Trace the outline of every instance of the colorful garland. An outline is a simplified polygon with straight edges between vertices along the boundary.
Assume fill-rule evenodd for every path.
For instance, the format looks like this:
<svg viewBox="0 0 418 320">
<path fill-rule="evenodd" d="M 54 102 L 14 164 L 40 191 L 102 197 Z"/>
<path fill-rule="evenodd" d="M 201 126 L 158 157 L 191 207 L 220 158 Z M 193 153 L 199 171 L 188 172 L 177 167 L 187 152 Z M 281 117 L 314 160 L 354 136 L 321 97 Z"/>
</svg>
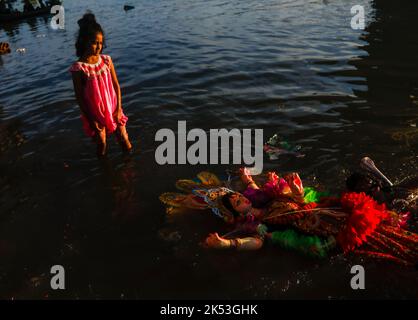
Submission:
<svg viewBox="0 0 418 320">
<path fill-rule="evenodd" d="M 349 218 L 347 219 L 345 227 L 340 231 L 337 237 L 337 241 L 342 248 L 344 252 L 351 251 L 360 246 L 367 241 L 367 237 L 373 233 L 381 221 L 389 218 L 389 212 L 386 208 L 385 204 L 379 204 L 372 198 L 363 192 L 361 193 L 350 192 L 348 193 L 344 193 L 341 198 L 341 205 L 344 210 L 350 213 Z"/>
</svg>

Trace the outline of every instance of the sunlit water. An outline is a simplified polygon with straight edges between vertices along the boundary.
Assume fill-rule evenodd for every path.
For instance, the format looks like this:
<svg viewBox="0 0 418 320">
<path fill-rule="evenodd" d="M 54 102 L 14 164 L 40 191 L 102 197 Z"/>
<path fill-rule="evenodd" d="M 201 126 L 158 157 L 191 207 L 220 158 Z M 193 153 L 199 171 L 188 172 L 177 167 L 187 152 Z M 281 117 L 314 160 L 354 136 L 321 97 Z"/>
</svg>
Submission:
<svg viewBox="0 0 418 320">
<path fill-rule="evenodd" d="M 0 133 L 1 137 L 0 224 L 0 297 L 9 298 L 301 298 L 416 298 L 418 285 L 416 271 L 358 258 L 339 256 L 323 260 L 314 260 L 268 246 L 257 252 L 244 253 L 207 251 L 198 245 L 210 231 L 226 231 L 221 222 L 209 214 L 188 214 L 168 217 L 158 197 L 162 192 L 173 191 L 176 179 L 193 177 L 201 170 L 209 170 L 222 175 L 234 166 L 158 166 L 154 160 L 156 130 L 163 128 L 176 128 L 178 120 L 187 120 L 188 128 L 264 128 L 264 140 L 276 133 L 292 144 L 301 146 L 305 158 L 282 157 L 274 161 L 264 157 L 265 170 L 298 171 L 305 180 L 333 190 L 342 190 L 346 176 L 364 155 L 370 155 L 391 179 L 397 181 L 417 173 L 418 65 L 416 24 L 412 8 L 395 9 L 383 4 L 379 8 L 365 0 L 367 29 L 363 31 L 350 29 L 351 7 L 359 1 L 223 0 L 143 0 L 134 2 L 135 10 L 123 11 L 124 1 L 64 1 L 66 17 L 65 30 L 55 31 L 49 27 L 49 19 L 41 18 L 0 26 L 0 41 L 10 41 L 14 53 L 0 57 Z M 78 19 L 90 8 L 106 31 L 107 53 L 113 58 L 122 88 L 124 110 L 129 117 L 128 130 L 135 146 L 134 154 L 126 158 L 112 140 L 107 161 L 97 161 L 94 145 L 83 134 L 68 68 L 75 59 L 74 45 Z M 61 263 L 67 270 L 67 290 L 60 292 L 49 290 L 49 268 Z M 353 291 L 350 286 L 350 266 L 359 263 L 366 267 L 367 291 Z M 17 48 L 26 48 L 25 55 L 14 52 Z"/>
</svg>

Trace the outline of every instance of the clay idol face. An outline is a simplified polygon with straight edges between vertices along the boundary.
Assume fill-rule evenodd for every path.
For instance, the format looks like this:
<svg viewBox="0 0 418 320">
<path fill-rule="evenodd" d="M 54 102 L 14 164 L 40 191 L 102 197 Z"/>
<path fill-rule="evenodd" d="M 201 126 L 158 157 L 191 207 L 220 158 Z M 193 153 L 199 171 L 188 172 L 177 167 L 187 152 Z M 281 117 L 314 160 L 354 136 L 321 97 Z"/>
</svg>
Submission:
<svg viewBox="0 0 418 320">
<path fill-rule="evenodd" d="M 230 201 L 232 206 L 236 211 L 240 213 L 244 213 L 248 212 L 251 208 L 251 203 L 247 198 L 242 195 L 238 193 L 236 193 L 231 196 Z"/>
</svg>

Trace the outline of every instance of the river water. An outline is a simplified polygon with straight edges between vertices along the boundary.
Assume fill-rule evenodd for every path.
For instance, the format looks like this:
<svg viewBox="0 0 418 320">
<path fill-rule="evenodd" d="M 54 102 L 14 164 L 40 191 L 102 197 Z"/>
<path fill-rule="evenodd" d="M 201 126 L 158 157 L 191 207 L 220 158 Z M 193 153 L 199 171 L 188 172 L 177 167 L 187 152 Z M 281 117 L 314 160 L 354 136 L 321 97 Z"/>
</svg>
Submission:
<svg viewBox="0 0 418 320">
<path fill-rule="evenodd" d="M 277 160 L 264 159 L 264 170 L 298 171 L 304 180 L 334 190 L 343 188 L 345 178 L 366 154 L 395 182 L 416 174 L 418 166 L 418 64 L 415 4 L 407 2 L 400 8 L 389 1 L 303 0 L 150 0 L 132 1 L 136 9 L 123 11 L 124 1 L 75 1 L 65 1 L 65 30 L 52 30 L 48 19 L 42 17 L 0 26 L 0 40 L 12 44 L 12 54 L 0 57 L 0 143 L 1 147 L 0 214 L 0 298 L 220 298 L 266 298 L 271 299 L 306 298 L 334 299 L 355 298 L 417 298 L 418 281 L 414 270 L 354 257 L 337 256 L 323 260 L 315 260 L 268 246 L 257 252 L 216 252 L 203 249 L 199 244 L 209 232 L 226 230 L 221 222 L 209 214 L 190 213 L 168 216 L 158 198 L 162 192 L 175 191 L 174 182 L 181 178 L 192 178 L 202 169 L 220 174 L 238 166 L 214 165 L 157 165 L 154 154 L 158 144 L 153 137 L 160 128 L 176 129 L 178 120 L 186 120 L 188 128 L 264 129 L 264 141 L 276 133 L 291 144 L 301 146 L 304 158 L 282 156 Z M 95 157 L 95 147 L 82 131 L 68 67 L 76 60 L 74 46 L 78 20 L 87 9 L 91 9 L 105 30 L 107 43 L 105 53 L 112 56 L 122 89 L 124 109 L 129 118 L 128 130 L 136 151 L 125 157 L 112 139 L 107 159 L 100 161 Z M 68 287 L 63 291 L 52 291 L 49 286 L 50 268 L 56 264 L 64 265 Z M 352 290 L 350 268 L 355 264 L 364 265 L 366 272 L 366 290 Z M 362 3 L 366 12 L 366 30 L 352 30 L 350 7 Z M 23 54 L 14 51 L 19 48 L 27 48 Z"/>
</svg>

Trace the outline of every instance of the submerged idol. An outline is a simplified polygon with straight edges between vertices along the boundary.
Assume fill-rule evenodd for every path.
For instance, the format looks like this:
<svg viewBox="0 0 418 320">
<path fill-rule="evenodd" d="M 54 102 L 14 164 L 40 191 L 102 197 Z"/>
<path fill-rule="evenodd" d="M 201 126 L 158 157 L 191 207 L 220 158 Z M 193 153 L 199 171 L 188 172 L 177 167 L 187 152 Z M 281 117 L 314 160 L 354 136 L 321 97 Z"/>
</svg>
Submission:
<svg viewBox="0 0 418 320">
<path fill-rule="evenodd" d="M 280 177 L 274 172 L 268 173 L 261 187 L 255 182 L 246 169 L 240 169 L 240 185 L 232 187 L 230 181 L 222 181 L 212 174 L 207 172 L 198 173 L 198 181 L 190 180 L 178 180 L 175 186 L 185 193 L 165 193 L 160 196 L 161 201 L 166 204 L 169 210 L 176 208 L 184 208 L 202 210 L 211 209 L 213 213 L 232 226 L 231 232 L 223 236 L 213 233 L 209 234 L 205 241 L 207 247 L 220 249 L 229 248 L 236 248 L 240 250 L 255 250 L 261 248 L 264 242 L 268 240 L 284 248 L 291 249 L 316 257 L 325 257 L 332 251 L 340 250 L 345 253 L 354 253 L 392 261 L 407 266 L 415 266 L 418 261 L 418 235 L 405 229 L 407 216 L 388 209 L 384 203 L 380 204 L 370 196 L 363 192 L 344 192 L 340 197 L 330 197 L 326 192 L 319 192 L 311 188 L 304 188 L 298 173 L 291 173 Z"/>
</svg>

